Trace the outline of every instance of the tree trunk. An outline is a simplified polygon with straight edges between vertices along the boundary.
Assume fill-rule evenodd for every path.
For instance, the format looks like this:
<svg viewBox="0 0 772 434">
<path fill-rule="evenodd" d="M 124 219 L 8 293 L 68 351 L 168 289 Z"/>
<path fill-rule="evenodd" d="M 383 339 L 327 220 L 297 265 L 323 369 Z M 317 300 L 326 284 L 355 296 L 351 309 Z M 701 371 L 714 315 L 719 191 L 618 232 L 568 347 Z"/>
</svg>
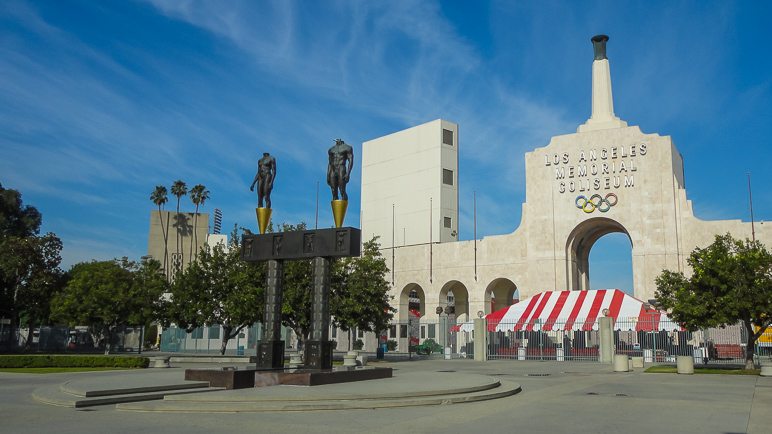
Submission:
<svg viewBox="0 0 772 434">
<path fill-rule="evenodd" d="M 104 328 L 104 335 L 103 339 L 105 340 L 104 355 L 106 356 L 110 354 L 110 350 L 112 341 L 113 333 L 115 328 L 108 325 L 107 324 Z"/>
<path fill-rule="evenodd" d="M 242 325 L 234 329 L 232 326 L 227 326 L 223 325 L 223 342 L 222 342 L 220 354 L 224 355 L 226 350 L 227 344 L 230 340 L 238 335 L 247 325 Z"/>
<path fill-rule="evenodd" d="M 30 318 L 28 322 L 28 333 L 25 345 L 25 351 L 31 350 L 31 347 L 33 338 L 33 334 L 35 327 L 35 323 L 34 318 Z"/>
<path fill-rule="evenodd" d="M 163 221 L 161 211 L 161 207 L 159 204 L 159 218 L 161 226 L 162 236 L 164 240 L 164 252 L 163 265 L 163 269 L 168 277 L 167 262 L 167 258 L 168 254 L 167 247 L 168 249 L 167 237 L 166 233 L 164 229 Z M 168 223 L 168 218 L 167 221 Z"/>
<path fill-rule="evenodd" d="M 754 351 L 756 342 L 760 334 L 763 333 L 763 329 L 760 333 L 754 333 L 753 326 L 750 320 L 745 320 L 744 318 L 743 322 L 746 329 L 747 340 L 746 344 L 745 353 L 745 367 L 742 369 L 746 371 L 757 369 L 754 362 Z"/>
<path fill-rule="evenodd" d="M 223 326 L 223 334 L 222 343 L 220 351 L 220 355 L 224 355 L 227 347 L 227 343 L 235 336 L 235 333 L 231 333 L 233 329 L 232 328 L 231 326 Z"/>
</svg>

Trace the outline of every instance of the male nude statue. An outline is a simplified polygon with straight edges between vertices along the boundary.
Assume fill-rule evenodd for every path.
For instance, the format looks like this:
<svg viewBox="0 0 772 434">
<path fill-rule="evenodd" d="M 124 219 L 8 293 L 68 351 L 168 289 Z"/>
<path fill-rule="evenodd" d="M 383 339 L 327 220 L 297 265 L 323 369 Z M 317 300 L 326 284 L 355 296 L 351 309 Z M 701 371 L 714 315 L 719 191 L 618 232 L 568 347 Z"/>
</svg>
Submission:
<svg viewBox="0 0 772 434">
<path fill-rule="evenodd" d="M 331 188 L 334 201 L 339 200 L 338 189 L 340 192 L 340 197 L 347 202 L 348 197 L 345 189 L 350 177 L 354 159 L 353 150 L 351 146 L 347 144 L 341 139 L 335 139 L 335 145 L 328 150 L 329 162 L 327 176 L 327 183 Z M 348 167 L 346 164 L 348 161 Z"/>
<path fill-rule="evenodd" d="M 258 160 L 258 170 L 253 182 L 250 187 L 250 191 L 254 191 L 255 184 L 258 184 L 257 192 L 258 196 L 258 207 L 262 208 L 264 199 L 265 199 L 265 207 L 271 209 L 271 204 L 270 195 L 273 185 L 276 173 L 276 160 L 268 153 L 263 153 L 263 157 Z"/>
</svg>

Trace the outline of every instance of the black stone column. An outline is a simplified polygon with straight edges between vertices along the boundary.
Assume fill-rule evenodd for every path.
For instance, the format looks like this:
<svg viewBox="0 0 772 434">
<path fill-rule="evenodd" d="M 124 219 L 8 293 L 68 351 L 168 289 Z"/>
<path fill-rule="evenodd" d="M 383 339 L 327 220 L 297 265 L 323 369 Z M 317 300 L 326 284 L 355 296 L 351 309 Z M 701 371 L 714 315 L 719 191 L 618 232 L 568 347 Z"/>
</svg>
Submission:
<svg viewBox="0 0 772 434">
<path fill-rule="evenodd" d="M 278 260 L 268 260 L 266 264 L 266 284 L 264 296 L 263 337 L 258 344 L 258 354 L 257 369 L 284 369 L 284 342 L 281 338 L 282 298 L 282 290 L 284 278 L 284 261 Z"/>
<path fill-rule="evenodd" d="M 310 327 L 310 339 L 305 343 L 306 367 L 313 369 L 332 369 L 332 344 L 329 340 L 330 310 L 330 296 L 331 259 L 327 257 L 315 257 L 312 264 L 313 270 L 313 288 L 312 315 Z"/>
</svg>

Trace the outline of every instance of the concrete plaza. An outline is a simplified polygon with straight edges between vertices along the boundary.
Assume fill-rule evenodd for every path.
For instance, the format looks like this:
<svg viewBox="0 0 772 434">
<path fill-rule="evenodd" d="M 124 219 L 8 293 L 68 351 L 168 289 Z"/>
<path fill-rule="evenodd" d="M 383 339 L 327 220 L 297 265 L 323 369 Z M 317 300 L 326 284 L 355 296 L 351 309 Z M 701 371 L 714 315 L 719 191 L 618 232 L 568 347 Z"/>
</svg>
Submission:
<svg viewBox="0 0 772 434">
<path fill-rule="evenodd" d="M 31 398 L 32 391 L 41 387 L 86 378 L 92 383 L 102 382 L 105 388 L 128 384 L 148 374 L 167 376 L 171 382 L 182 379 L 185 368 L 207 366 L 193 363 L 173 364 L 172 368 L 146 371 L 110 371 L 60 374 L 26 374 L 0 373 L 0 410 L 2 414 L 2 431 L 8 433 L 162 432 L 167 433 L 276 432 L 437 432 L 460 433 L 478 432 L 641 433 L 659 432 L 680 433 L 769 433 L 772 426 L 772 378 L 753 376 L 655 374 L 645 373 L 640 369 L 625 373 L 613 373 L 613 366 L 592 362 L 561 362 L 441 360 L 421 360 L 378 364 L 394 368 L 394 376 L 453 371 L 465 375 L 485 375 L 520 384 L 523 390 L 515 396 L 475 403 L 387 409 L 236 413 L 229 414 L 138 412 L 117 411 L 115 405 L 75 409 L 41 404 Z M 379 388 L 378 383 L 390 380 L 372 380 L 372 388 Z"/>
</svg>

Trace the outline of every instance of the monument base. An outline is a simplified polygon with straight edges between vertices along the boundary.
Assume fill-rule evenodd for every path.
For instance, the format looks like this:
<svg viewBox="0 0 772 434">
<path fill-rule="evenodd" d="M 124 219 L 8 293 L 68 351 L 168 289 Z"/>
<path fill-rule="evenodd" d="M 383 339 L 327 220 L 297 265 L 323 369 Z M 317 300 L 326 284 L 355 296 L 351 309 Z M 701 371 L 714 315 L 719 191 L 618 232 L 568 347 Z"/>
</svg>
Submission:
<svg viewBox="0 0 772 434">
<path fill-rule="evenodd" d="M 284 369 L 284 341 L 269 340 L 258 341 L 257 360 L 257 369 Z"/>
<path fill-rule="evenodd" d="M 279 385 L 314 386 L 370 380 L 386 378 L 392 378 L 392 368 L 369 368 L 365 369 L 357 369 L 352 371 L 344 370 L 337 371 L 329 370 L 324 371 L 304 369 L 289 369 L 282 371 L 259 371 L 255 373 L 254 387 L 263 387 Z"/>
<path fill-rule="evenodd" d="M 305 343 L 305 368 L 310 369 L 323 370 L 332 369 L 333 363 L 333 341 L 314 341 L 310 340 Z"/>
<path fill-rule="evenodd" d="M 229 390 L 282 385 L 314 386 L 388 378 L 392 378 L 392 368 L 371 368 L 339 371 L 329 370 L 288 369 L 278 370 L 258 370 L 254 368 L 239 369 L 233 368 L 224 368 L 220 369 L 185 369 L 185 381 L 208 381 L 211 387 L 221 387 Z"/>
<path fill-rule="evenodd" d="M 239 369 L 233 368 L 222 368 L 218 369 L 185 369 L 185 381 L 205 381 L 209 382 L 210 387 L 221 387 L 228 390 L 250 388 L 255 387 L 255 376 L 258 371 L 254 368 Z"/>
</svg>

